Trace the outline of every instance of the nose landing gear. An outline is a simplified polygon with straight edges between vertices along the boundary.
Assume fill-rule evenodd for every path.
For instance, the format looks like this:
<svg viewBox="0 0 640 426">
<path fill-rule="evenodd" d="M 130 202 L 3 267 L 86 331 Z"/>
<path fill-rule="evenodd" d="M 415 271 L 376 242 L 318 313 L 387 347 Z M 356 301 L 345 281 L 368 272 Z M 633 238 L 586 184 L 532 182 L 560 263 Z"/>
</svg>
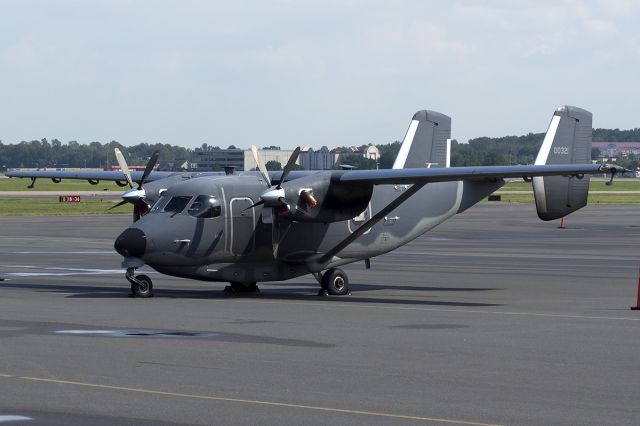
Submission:
<svg viewBox="0 0 640 426">
<path fill-rule="evenodd" d="M 323 275 L 317 274 L 316 279 L 320 278 L 319 281 L 321 285 L 321 289 L 318 294 L 318 296 L 333 295 L 351 295 L 349 288 L 349 281 L 345 272 L 338 268 L 334 268 L 327 270 Z"/>
<path fill-rule="evenodd" d="M 135 268 L 131 267 L 128 268 L 125 276 L 127 280 L 131 283 L 131 292 L 130 297 L 140 297 L 144 298 L 153 297 L 153 285 L 151 279 L 146 275 L 139 275 L 135 276 Z"/>
</svg>

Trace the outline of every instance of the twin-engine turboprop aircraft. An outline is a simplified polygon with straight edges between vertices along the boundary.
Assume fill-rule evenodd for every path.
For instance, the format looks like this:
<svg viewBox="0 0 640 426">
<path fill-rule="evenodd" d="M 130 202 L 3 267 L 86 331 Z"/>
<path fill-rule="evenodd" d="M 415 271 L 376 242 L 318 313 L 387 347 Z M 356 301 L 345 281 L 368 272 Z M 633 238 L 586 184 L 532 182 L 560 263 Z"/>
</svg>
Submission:
<svg viewBox="0 0 640 426">
<path fill-rule="evenodd" d="M 369 259 L 400 247 L 456 214 L 464 211 L 503 186 L 506 178 L 521 178 L 532 181 L 538 215 L 543 221 L 560 218 L 586 205 L 590 173 L 610 173 L 611 177 L 626 170 L 618 166 L 590 163 L 592 121 L 591 112 L 565 105 L 555 111 L 534 166 L 449 167 L 450 153 L 451 118 L 433 111 L 419 111 L 413 117 L 392 169 L 376 170 L 291 171 L 299 152 L 297 148 L 282 172 L 268 173 L 255 148 L 253 153 L 260 172 L 192 173 L 165 173 L 152 171 L 159 155 L 155 152 L 143 173 L 130 173 L 121 153 L 115 150 L 122 172 L 75 173 L 71 172 L 10 172 L 7 176 L 38 178 L 62 179 L 115 180 L 132 188 L 123 194 L 123 203 L 134 204 L 134 223 L 115 240 L 115 250 L 124 257 L 123 265 L 134 296 L 147 297 L 152 295 L 152 282 L 147 275 L 135 275 L 135 270 L 145 264 L 164 274 L 201 280 L 231 282 L 227 289 L 235 291 L 257 291 L 256 282 L 285 280 L 310 273 L 321 283 L 320 294 L 343 295 L 349 292 L 348 277 L 338 266 L 362 260 L 369 264 Z"/>
</svg>

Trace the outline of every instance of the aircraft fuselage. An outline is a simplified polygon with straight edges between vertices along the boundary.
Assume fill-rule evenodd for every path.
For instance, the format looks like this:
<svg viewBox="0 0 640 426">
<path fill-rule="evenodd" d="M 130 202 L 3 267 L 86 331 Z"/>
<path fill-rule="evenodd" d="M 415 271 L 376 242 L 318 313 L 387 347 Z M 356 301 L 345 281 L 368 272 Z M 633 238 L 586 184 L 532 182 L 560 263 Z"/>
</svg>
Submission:
<svg viewBox="0 0 640 426">
<path fill-rule="evenodd" d="M 411 185 L 375 185 L 369 205 L 360 215 L 350 220 L 326 223 L 293 221 L 280 217 L 274 208 L 261 206 L 252 207 L 266 187 L 258 174 L 248 173 L 240 175 L 202 177 L 171 185 L 154 206 L 152 210 L 123 233 L 129 245 L 135 247 L 137 238 L 137 251 L 127 252 L 116 243 L 116 249 L 127 258 L 136 257 L 163 274 L 203 280 L 249 282 L 284 280 L 380 255 L 405 244 L 479 201 L 503 185 L 504 181 L 468 181 L 440 182 L 428 184 L 333 257 L 321 263 L 309 262 L 310 258 L 327 252 L 364 224 L 375 214 L 411 187 Z M 216 212 L 205 217 L 197 217 L 197 197 L 210 197 L 216 205 Z"/>
</svg>

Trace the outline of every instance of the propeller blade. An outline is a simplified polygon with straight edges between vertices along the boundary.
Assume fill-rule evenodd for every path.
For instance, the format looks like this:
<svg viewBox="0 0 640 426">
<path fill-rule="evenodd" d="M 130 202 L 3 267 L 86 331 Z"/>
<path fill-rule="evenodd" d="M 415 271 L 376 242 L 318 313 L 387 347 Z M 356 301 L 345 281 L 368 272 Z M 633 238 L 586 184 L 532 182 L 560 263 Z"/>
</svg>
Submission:
<svg viewBox="0 0 640 426">
<path fill-rule="evenodd" d="M 294 151 L 288 161 L 283 170 L 277 189 L 280 189 L 282 184 L 285 180 L 287 176 L 296 162 L 300 152 L 300 148 L 298 145 Z"/>
<path fill-rule="evenodd" d="M 124 200 L 120 202 L 113 206 L 106 210 L 108 211 L 116 208 L 129 203 L 127 200 Z"/>
<path fill-rule="evenodd" d="M 251 209 L 260 205 L 264 204 L 264 202 L 265 201 L 261 200 L 257 202 L 243 210 L 244 211 Z"/>
<path fill-rule="evenodd" d="M 115 149 L 115 155 L 120 168 L 124 175 L 128 184 L 129 184 L 130 188 L 133 188 L 133 184 L 131 176 L 130 171 L 123 155 L 117 146 Z"/>
<path fill-rule="evenodd" d="M 149 160 L 143 173 L 138 189 L 141 189 L 146 180 L 156 164 L 159 156 L 159 150 L 155 150 L 157 151 L 154 151 Z"/>
<path fill-rule="evenodd" d="M 272 186 L 271 185 L 271 181 L 268 172 L 266 168 L 262 163 L 262 162 L 259 157 L 257 147 L 253 144 L 251 148 L 254 160 L 256 162 L 258 169 L 261 173 L 264 179 L 267 186 L 268 187 Z"/>
</svg>

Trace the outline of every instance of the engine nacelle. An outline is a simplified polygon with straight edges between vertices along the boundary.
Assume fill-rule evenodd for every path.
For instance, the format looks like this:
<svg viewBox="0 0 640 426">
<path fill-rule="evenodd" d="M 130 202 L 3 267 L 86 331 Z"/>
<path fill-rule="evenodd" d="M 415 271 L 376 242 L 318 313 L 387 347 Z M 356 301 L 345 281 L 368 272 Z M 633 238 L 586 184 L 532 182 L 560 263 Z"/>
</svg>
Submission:
<svg viewBox="0 0 640 426">
<path fill-rule="evenodd" d="M 358 184 L 350 185 L 343 182 L 338 185 L 331 182 L 332 172 L 319 172 L 305 177 L 286 182 L 283 186 L 285 190 L 284 205 L 276 210 L 279 215 L 288 219 L 303 222 L 321 222 L 328 223 L 349 220 L 359 215 L 368 207 L 373 191 L 373 185 L 366 185 Z"/>
</svg>

